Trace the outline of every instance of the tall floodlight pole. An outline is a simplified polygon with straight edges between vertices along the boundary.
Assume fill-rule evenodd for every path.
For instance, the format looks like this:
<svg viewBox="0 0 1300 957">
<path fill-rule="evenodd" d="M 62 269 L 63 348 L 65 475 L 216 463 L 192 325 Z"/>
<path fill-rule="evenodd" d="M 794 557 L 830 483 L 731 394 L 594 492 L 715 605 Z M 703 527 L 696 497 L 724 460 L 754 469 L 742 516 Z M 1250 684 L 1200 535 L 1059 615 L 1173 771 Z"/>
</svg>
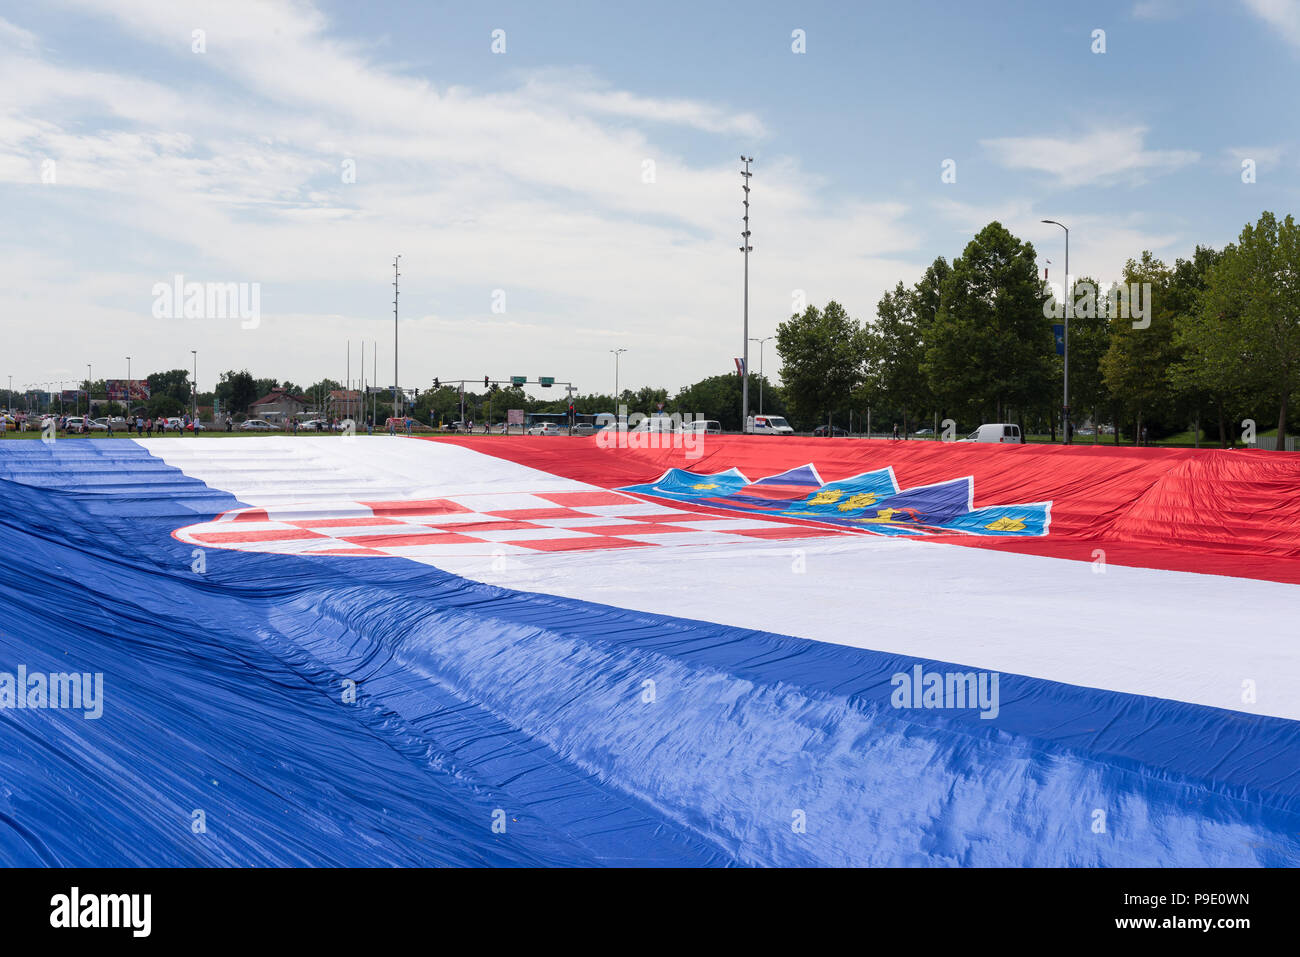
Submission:
<svg viewBox="0 0 1300 957">
<path fill-rule="evenodd" d="M 394 420 L 398 412 L 398 278 L 402 273 L 398 273 L 398 260 L 402 259 L 400 252 L 393 261 L 393 414 Z"/>
<path fill-rule="evenodd" d="M 197 437 L 199 430 L 198 425 L 197 402 L 197 350 L 191 350 L 193 358 L 193 366 L 192 397 L 193 411 L 194 433 Z"/>
<path fill-rule="evenodd" d="M 750 191 L 749 180 L 752 175 L 748 167 L 754 158 L 742 155 L 741 159 L 746 165 L 741 172 L 744 195 L 743 205 L 744 209 L 742 238 L 744 243 L 740 248 L 744 255 L 744 290 L 742 384 L 742 415 L 741 419 L 742 431 L 746 429 L 748 414 L 748 346 L 749 342 L 748 331 L 748 256 L 751 251 L 749 221 L 749 195 Z"/>
<path fill-rule="evenodd" d="M 619 381 L 619 356 L 628 350 L 624 348 L 610 350 L 611 354 L 615 354 L 615 380 L 614 399 L 616 410 L 617 408 L 620 394 L 618 385 Z"/>
<path fill-rule="evenodd" d="M 130 385 L 131 379 L 131 357 L 127 355 L 126 359 L 128 363 L 128 375 L 125 387 L 124 404 L 129 410 Z"/>
<path fill-rule="evenodd" d="M 1069 229 L 1063 224 L 1053 220 L 1043 219 L 1042 223 L 1058 225 L 1065 231 L 1065 269 L 1066 279 L 1063 344 L 1063 400 L 1062 423 L 1062 440 L 1064 444 L 1071 444 L 1069 410 L 1068 358 L 1069 352 L 1069 322 L 1072 311 L 1072 277 L 1069 270 Z"/>
<path fill-rule="evenodd" d="M 764 372 L 763 358 L 764 352 L 764 343 L 774 337 L 769 336 L 761 338 L 750 338 L 749 341 L 759 343 L 760 347 L 760 415 L 763 415 L 763 407 L 764 381 L 765 377 Z"/>
</svg>

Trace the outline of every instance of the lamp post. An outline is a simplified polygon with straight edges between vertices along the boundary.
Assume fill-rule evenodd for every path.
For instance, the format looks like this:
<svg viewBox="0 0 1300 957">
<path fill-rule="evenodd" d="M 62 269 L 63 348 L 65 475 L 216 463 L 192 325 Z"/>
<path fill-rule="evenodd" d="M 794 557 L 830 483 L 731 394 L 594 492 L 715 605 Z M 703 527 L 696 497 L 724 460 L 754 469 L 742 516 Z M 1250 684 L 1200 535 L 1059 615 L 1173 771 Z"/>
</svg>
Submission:
<svg viewBox="0 0 1300 957">
<path fill-rule="evenodd" d="M 131 357 L 127 355 L 126 360 L 128 363 L 128 375 L 125 386 L 124 406 L 125 405 L 129 406 L 129 402 L 131 375 Z"/>
<path fill-rule="evenodd" d="M 761 338 L 750 338 L 748 341 L 759 343 L 760 347 L 760 415 L 764 414 L 763 413 L 764 371 L 763 360 L 764 348 L 764 343 L 775 336 L 769 336 Z"/>
<path fill-rule="evenodd" d="M 742 238 L 744 245 L 739 247 L 744 255 L 744 285 L 742 387 L 742 415 L 741 419 L 742 431 L 745 431 L 748 417 L 748 346 L 749 342 L 748 331 L 748 256 L 751 251 L 748 207 L 750 190 L 749 181 L 752 175 L 748 167 L 754 158 L 741 155 L 741 159 L 745 165 L 741 172 L 744 195 L 743 205 L 744 209 Z"/>
<path fill-rule="evenodd" d="M 193 414 L 194 434 L 197 438 L 199 431 L 197 408 L 197 350 L 191 350 L 193 358 L 193 367 L 194 373 L 192 381 L 192 394 Z"/>
<path fill-rule="evenodd" d="M 1068 363 L 1069 349 L 1069 321 L 1072 311 L 1072 279 L 1068 265 L 1069 229 L 1063 223 L 1044 218 L 1043 223 L 1061 226 L 1065 233 L 1065 270 L 1066 278 L 1063 347 L 1063 391 L 1062 436 L 1063 444 L 1071 444 L 1069 406 Z"/>
<path fill-rule="evenodd" d="M 394 357 L 393 414 L 394 418 L 399 417 L 398 400 L 399 395 L 398 378 L 398 300 L 399 296 L 398 283 L 400 274 L 398 270 L 401 254 L 395 256 L 394 265 Z"/>
<path fill-rule="evenodd" d="M 620 355 L 628 350 L 624 348 L 608 350 L 615 355 L 615 384 L 614 395 L 616 415 L 620 395 L 618 386 L 619 378 L 619 359 Z"/>
</svg>

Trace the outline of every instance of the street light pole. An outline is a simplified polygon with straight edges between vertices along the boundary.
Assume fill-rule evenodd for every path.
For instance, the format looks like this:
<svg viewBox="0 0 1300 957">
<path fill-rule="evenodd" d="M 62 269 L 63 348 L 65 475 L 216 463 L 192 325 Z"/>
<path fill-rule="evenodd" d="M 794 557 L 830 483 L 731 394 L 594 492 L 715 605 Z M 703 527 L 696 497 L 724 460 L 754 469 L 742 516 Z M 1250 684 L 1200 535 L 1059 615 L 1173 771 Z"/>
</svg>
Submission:
<svg viewBox="0 0 1300 957">
<path fill-rule="evenodd" d="M 194 434 L 196 438 L 199 431 L 197 409 L 197 350 L 191 350 L 193 358 L 193 364 L 194 374 L 192 382 L 192 396 L 193 412 Z"/>
<path fill-rule="evenodd" d="M 742 185 L 744 196 L 743 204 L 744 208 L 742 239 L 744 243 L 740 248 L 744 255 L 744 290 L 742 376 L 742 415 L 741 420 L 742 432 L 745 431 L 748 417 L 748 346 L 749 342 L 748 331 L 748 256 L 751 251 L 749 221 L 749 199 L 750 187 L 748 183 L 752 175 L 748 167 L 754 158 L 742 155 L 741 160 L 746 164 L 741 173 L 743 178 Z"/>
<path fill-rule="evenodd" d="M 1072 279 L 1069 269 L 1069 229 L 1062 223 L 1053 220 L 1043 219 L 1042 223 L 1058 225 L 1065 231 L 1065 271 L 1066 277 L 1063 349 L 1063 389 L 1062 438 L 1063 444 L 1071 444 L 1069 406 L 1068 359 L 1069 353 L 1069 321 L 1072 311 Z"/>
<path fill-rule="evenodd" d="M 620 393 L 618 388 L 619 376 L 619 359 L 620 355 L 628 350 L 624 348 L 610 350 L 611 353 L 615 355 L 615 365 L 616 363 L 614 396 L 615 404 L 615 411 L 616 417 Z"/>
<path fill-rule="evenodd" d="M 399 274 L 398 269 L 401 253 L 395 257 L 394 264 L 394 357 L 393 414 L 395 418 L 399 415 L 398 406 L 399 389 L 398 384 L 398 299 L 399 295 L 398 286 Z"/>
<path fill-rule="evenodd" d="M 764 347 L 765 342 L 774 337 L 770 336 L 761 338 L 750 338 L 749 341 L 759 343 L 760 347 L 760 415 L 763 415 L 763 404 L 764 382 L 765 378 L 763 361 Z"/>
</svg>

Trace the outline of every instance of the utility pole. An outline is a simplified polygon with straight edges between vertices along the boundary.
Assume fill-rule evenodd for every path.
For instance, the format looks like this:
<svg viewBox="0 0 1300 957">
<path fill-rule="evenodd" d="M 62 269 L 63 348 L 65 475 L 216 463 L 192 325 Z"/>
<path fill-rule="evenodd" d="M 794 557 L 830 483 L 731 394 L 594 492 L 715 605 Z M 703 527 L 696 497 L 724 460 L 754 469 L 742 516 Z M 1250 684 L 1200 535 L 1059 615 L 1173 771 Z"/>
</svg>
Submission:
<svg viewBox="0 0 1300 957">
<path fill-rule="evenodd" d="M 400 252 L 393 261 L 393 417 L 398 416 L 398 278 L 402 273 L 398 273 L 398 260 L 402 259 Z"/>
<path fill-rule="evenodd" d="M 748 414 L 748 346 L 749 342 L 748 331 L 748 256 L 751 251 L 749 221 L 749 198 L 750 188 L 748 181 L 752 175 L 748 167 L 754 158 L 742 155 L 741 159 L 746 165 L 741 172 L 744 195 L 744 229 L 741 234 L 744 244 L 740 248 L 744 255 L 744 292 L 742 382 L 742 415 L 741 419 L 742 433 L 746 429 Z"/>
</svg>

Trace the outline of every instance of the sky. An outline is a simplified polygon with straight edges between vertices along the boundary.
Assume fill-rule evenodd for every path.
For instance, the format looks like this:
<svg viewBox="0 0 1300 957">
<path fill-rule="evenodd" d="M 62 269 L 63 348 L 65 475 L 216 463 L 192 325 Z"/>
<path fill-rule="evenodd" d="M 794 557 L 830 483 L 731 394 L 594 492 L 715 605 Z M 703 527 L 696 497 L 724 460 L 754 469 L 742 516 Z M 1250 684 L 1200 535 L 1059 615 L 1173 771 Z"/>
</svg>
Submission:
<svg viewBox="0 0 1300 957">
<path fill-rule="evenodd" d="M 678 387 L 733 369 L 743 346 L 742 155 L 752 157 L 749 336 L 768 337 L 802 303 L 837 301 L 868 322 L 883 291 L 916 280 L 936 255 L 952 259 L 992 219 L 1034 244 L 1041 265 L 1064 275 L 1064 234 L 1044 217 L 1070 226 L 1070 272 L 1109 282 L 1146 249 L 1167 261 L 1231 241 L 1264 210 L 1294 213 L 1300 193 L 1295 97 L 1300 85 L 1300 0 L 702 4 L 305 2 L 138 0 L 3 1 L 0 23 L 0 388 L 71 387 L 79 379 L 142 375 L 196 364 L 201 391 L 231 368 L 301 384 L 360 376 L 362 343 L 370 383 L 393 384 L 393 259 L 400 254 L 399 383 L 409 389 L 440 380 L 551 376 L 583 393 L 613 390 L 616 348 L 620 388 Z M 256 316 L 187 315 L 164 300 L 179 275 L 185 283 L 238 284 Z M 762 348 L 763 371 L 776 379 L 780 362 L 771 341 Z"/>
</svg>

